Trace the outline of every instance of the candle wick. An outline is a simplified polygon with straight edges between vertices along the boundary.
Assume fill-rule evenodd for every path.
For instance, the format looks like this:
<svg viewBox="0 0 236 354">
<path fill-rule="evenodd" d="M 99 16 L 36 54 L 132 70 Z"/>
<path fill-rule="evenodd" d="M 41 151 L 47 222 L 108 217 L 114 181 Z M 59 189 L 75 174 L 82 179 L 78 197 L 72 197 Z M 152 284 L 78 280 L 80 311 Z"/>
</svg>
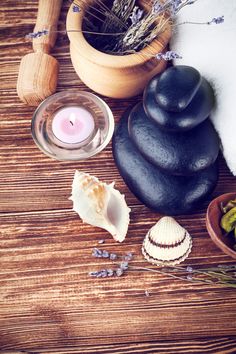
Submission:
<svg viewBox="0 0 236 354">
<path fill-rule="evenodd" d="M 73 127 L 74 124 L 70 119 L 70 123 Z"/>
</svg>

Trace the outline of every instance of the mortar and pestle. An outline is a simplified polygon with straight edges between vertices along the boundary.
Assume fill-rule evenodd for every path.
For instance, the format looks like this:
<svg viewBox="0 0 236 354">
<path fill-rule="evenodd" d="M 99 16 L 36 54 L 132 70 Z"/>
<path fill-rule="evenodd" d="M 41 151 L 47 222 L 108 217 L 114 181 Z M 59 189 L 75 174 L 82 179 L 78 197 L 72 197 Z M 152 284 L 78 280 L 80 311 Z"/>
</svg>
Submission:
<svg viewBox="0 0 236 354">
<path fill-rule="evenodd" d="M 61 10 L 62 0 L 39 0 L 38 12 L 36 24 L 34 31 L 35 32 L 46 30 L 50 32 L 47 34 L 37 38 L 33 38 L 33 48 L 34 52 L 26 55 L 22 59 L 20 64 L 17 85 L 17 92 L 20 99 L 25 103 L 31 106 L 36 106 L 46 98 L 51 95 L 56 91 L 59 66 L 58 61 L 49 54 L 55 43 L 57 35 L 57 25 Z"/>
</svg>

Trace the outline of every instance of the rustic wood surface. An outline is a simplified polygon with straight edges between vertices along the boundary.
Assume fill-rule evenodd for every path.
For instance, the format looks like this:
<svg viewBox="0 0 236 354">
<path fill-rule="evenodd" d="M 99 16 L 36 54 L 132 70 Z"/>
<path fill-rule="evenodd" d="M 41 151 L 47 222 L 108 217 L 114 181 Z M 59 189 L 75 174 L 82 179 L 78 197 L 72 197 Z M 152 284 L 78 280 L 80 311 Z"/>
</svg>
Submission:
<svg viewBox="0 0 236 354">
<path fill-rule="evenodd" d="M 0 231 L 0 346 L 3 353 L 236 353 L 236 292 L 232 289 L 226 289 L 215 286 L 188 283 L 149 273 L 129 272 L 123 277 L 111 279 L 90 279 L 88 271 L 104 268 L 109 263 L 90 256 L 99 239 L 105 239 L 105 244 L 99 247 L 113 251 L 121 255 L 128 251 L 135 252 L 134 265 L 147 265 L 140 254 L 141 243 L 146 232 L 157 220 L 159 216 L 141 205 L 128 190 L 118 173 L 112 158 L 111 145 L 103 152 L 87 161 L 75 163 L 54 161 L 43 155 L 33 143 L 30 130 L 31 118 L 34 110 L 20 102 L 16 94 L 17 74 L 21 57 L 31 51 L 31 43 L 26 42 L 24 36 L 33 29 L 37 13 L 37 1 L 29 0 L 22 1 L 6 0 L 1 2 L 0 65 Z M 95 175 L 107 182 L 115 181 L 121 192 L 125 193 L 128 204 L 132 209 L 131 224 L 127 238 L 123 244 L 116 244 L 107 232 L 82 223 L 78 216 L 71 209 L 70 194 L 72 178 L 76 168 Z M 233 263 L 231 259 L 216 247 L 206 232 L 205 223 L 206 204 L 195 215 L 177 217 L 180 223 L 190 231 L 194 241 L 192 253 L 185 263 L 195 265 L 211 265 Z M 71 64 L 67 36 L 59 35 L 53 54 L 60 64 L 58 91 L 67 90 L 88 90 L 79 80 Z M 226 192 L 236 191 L 236 179 L 231 174 L 221 158 L 219 183 L 213 197 Z M 120 101 L 104 98 L 114 112 L 116 122 L 127 106 L 139 98 Z M 68 3 L 64 2 L 59 27 L 64 28 Z M 146 289 L 151 293 L 149 297 L 145 296 Z"/>
</svg>

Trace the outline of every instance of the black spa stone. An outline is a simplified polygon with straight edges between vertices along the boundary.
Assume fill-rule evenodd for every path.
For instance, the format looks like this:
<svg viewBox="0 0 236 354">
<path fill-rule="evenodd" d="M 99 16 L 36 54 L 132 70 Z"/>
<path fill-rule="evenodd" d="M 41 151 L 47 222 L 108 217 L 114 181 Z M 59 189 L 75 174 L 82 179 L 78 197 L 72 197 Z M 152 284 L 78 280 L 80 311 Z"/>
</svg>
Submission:
<svg viewBox="0 0 236 354">
<path fill-rule="evenodd" d="M 158 124 L 162 128 L 169 131 L 177 131 L 190 130 L 205 120 L 209 115 L 214 105 L 214 93 L 209 83 L 203 78 L 198 79 L 200 76 L 196 70 L 190 67 L 184 66 L 178 66 L 168 69 L 159 76 L 154 77 L 147 86 L 144 93 L 144 101 L 143 103 L 146 114 Z M 181 76 L 183 76 L 183 80 L 181 82 Z M 190 76 L 191 71 L 193 77 Z M 166 86 L 164 85 L 166 80 Z"/>
<path fill-rule="evenodd" d="M 171 67 L 166 70 L 159 76 L 158 80 L 158 84 L 156 88 L 156 100 L 160 107 L 166 110 L 177 112 L 184 110 L 189 104 L 193 98 L 200 85 L 201 81 L 201 76 L 199 72 L 194 68 L 189 66 L 180 65 Z"/>
<path fill-rule="evenodd" d="M 141 102 L 132 109 L 129 118 L 128 128 L 130 137 L 142 155 L 150 162 L 168 173 L 178 175 L 191 175 L 204 169 L 211 165 L 216 161 L 219 151 L 219 142 L 217 134 L 209 119 L 206 120 L 195 128 L 186 132 L 169 132 L 161 130 L 157 124 L 147 118 Z"/>
<path fill-rule="evenodd" d="M 113 139 L 113 153 L 115 161 L 121 175 L 131 191 L 140 201 L 148 207 L 160 213 L 170 215 L 178 215 L 192 212 L 207 198 L 216 186 L 218 175 L 217 167 L 216 163 L 210 167 L 201 172 L 189 177 L 177 176 L 170 175 L 163 172 L 158 168 L 146 160 L 139 152 L 130 138 L 128 132 L 128 118 L 129 112 L 126 112 L 117 127 Z"/>
</svg>

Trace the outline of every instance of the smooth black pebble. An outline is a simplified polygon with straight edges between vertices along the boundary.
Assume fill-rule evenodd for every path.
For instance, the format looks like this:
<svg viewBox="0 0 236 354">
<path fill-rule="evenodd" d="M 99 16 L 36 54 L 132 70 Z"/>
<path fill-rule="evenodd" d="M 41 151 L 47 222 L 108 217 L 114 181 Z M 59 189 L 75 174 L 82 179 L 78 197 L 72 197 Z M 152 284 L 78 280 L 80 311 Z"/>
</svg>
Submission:
<svg viewBox="0 0 236 354">
<path fill-rule="evenodd" d="M 166 71 L 159 76 L 153 78 L 147 86 L 144 92 L 144 98 L 143 103 L 145 111 L 149 118 L 152 119 L 162 128 L 169 131 L 178 131 L 189 130 L 201 123 L 208 117 L 215 103 L 214 94 L 213 90 L 210 85 L 205 79 L 200 77 L 200 81 L 198 80 L 195 73 L 196 70 L 190 67 L 176 67 L 167 69 Z M 177 71 L 179 80 L 175 81 L 176 75 L 171 75 Z M 193 76 L 197 78 L 191 80 L 191 76 L 189 72 L 193 72 Z M 183 81 L 181 81 L 181 74 L 183 77 Z M 166 88 L 164 84 L 167 79 Z M 184 74 L 187 70 L 188 75 Z M 181 98 L 182 94 L 186 95 Z M 188 79 L 190 83 L 188 86 Z M 195 87 L 193 84 L 195 81 Z"/>
<path fill-rule="evenodd" d="M 167 132 L 160 129 L 159 126 L 147 118 L 143 108 L 142 103 L 138 103 L 131 111 L 128 124 L 130 138 L 144 157 L 153 164 L 162 169 L 167 173 L 178 175 L 191 175 L 204 169 L 211 165 L 216 161 L 219 151 L 219 141 L 218 136 L 209 119 L 206 120 L 195 128 L 187 132 Z"/>
<path fill-rule="evenodd" d="M 160 76 L 158 80 L 158 85 L 156 91 L 156 100 L 159 105 L 165 110 L 179 112 L 185 109 L 188 105 L 196 93 L 200 85 L 201 81 L 201 75 L 195 68 L 187 66 L 181 65 L 177 65 L 169 68 L 163 72 Z"/>
<path fill-rule="evenodd" d="M 131 191 L 140 201 L 148 207 L 160 213 L 168 215 L 177 215 L 189 213 L 195 210 L 213 191 L 217 183 L 218 175 L 217 163 L 199 173 L 197 173 L 193 176 L 188 177 L 170 175 L 165 173 L 148 161 L 140 154 L 130 138 L 128 132 L 128 117 L 131 110 L 127 110 L 116 128 L 113 138 L 113 153 L 115 161 L 121 175 Z"/>
</svg>

